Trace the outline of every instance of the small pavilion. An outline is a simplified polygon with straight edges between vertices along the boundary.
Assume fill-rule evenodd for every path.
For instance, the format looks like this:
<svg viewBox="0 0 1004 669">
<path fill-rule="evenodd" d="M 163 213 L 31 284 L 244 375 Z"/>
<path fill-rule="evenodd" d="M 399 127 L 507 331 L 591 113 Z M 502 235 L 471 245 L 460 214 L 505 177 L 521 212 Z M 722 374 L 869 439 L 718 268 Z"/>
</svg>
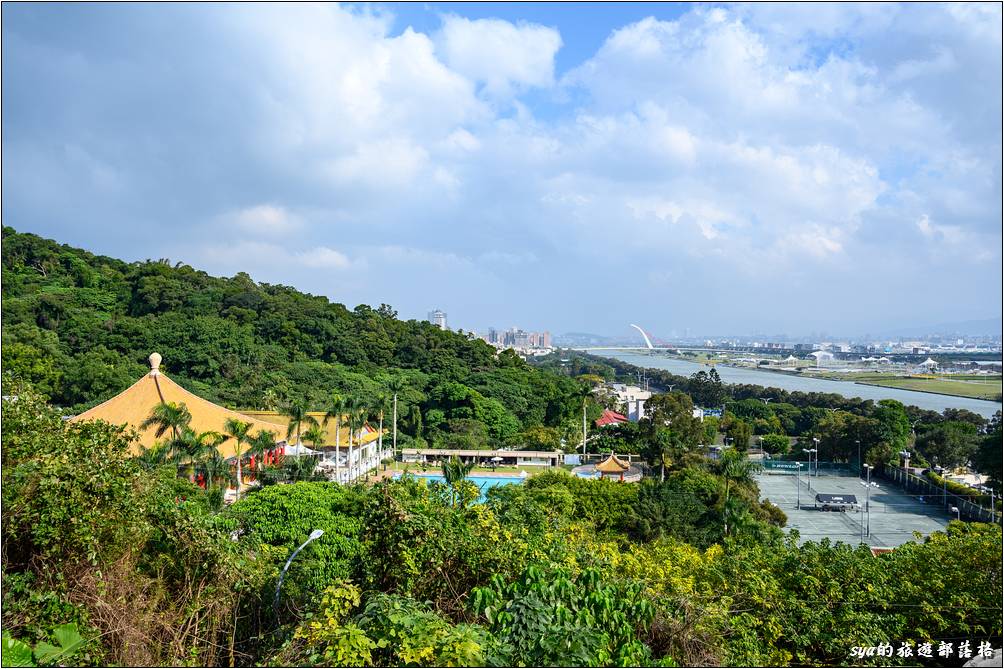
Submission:
<svg viewBox="0 0 1004 669">
<path fill-rule="evenodd" d="M 595 470 L 602 478 L 612 478 L 617 477 L 620 481 L 624 481 L 624 476 L 631 466 L 627 463 L 619 459 L 612 451 L 608 458 L 595 465 Z"/>
</svg>

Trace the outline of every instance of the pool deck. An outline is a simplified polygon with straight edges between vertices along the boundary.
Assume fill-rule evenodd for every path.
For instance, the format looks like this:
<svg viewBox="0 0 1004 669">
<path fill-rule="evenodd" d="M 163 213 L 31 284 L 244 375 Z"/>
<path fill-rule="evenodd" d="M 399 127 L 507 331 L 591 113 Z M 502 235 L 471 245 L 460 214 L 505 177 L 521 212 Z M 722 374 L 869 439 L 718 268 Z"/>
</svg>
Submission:
<svg viewBox="0 0 1004 669">
<path fill-rule="evenodd" d="M 531 477 L 533 472 L 526 472 L 526 477 L 522 476 L 520 471 L 508 472 L 493 472 L 471 471 L 466 478 L 491 478 L 514 479 L 522 479 Z M 443 473 L 438 467 L 424 471 L 420 470 L 410 470 L 406 473 L 410 475 L 420 477 L 442 477 Z M 392 473 L 396 475 L 405 473 L 401 470 Z"/>
<path fill-rule="evenodd" d="M 801 543 L 828 539 L 855 544 L 863 542 L 873 547 L 894 547 L 915 539 L 915 532 L 925 535 L 944 529 L 953 517 L 937 500 L 920 501 L 918 497 L 909 495 L 889 482 L 872 480 L 879 485 L 871 488 L 870 503 L 870 514 L 864 512 L 866 488 L 862 480 L 856 476 L 825 474 L 809 479 L 803 473 L 797 487 L 795 475 L 777 473 L 771 474 L 762 473 L 756 477 L 761 492 L 760 499 L 768 499 L 782 509 L 789 519 L 785 529 L 798 529 Z M 814 498 L 817 493 L 844 495 L 855 495 L 861 507 L 861 511 L 824 511 L 814 508 Z M 870 537 L 863 537 L 863 528 L 868 526 L 870 517 Z M 801 502 L 801 508 L 796 507 L 797 500 Z"/>
</svg>

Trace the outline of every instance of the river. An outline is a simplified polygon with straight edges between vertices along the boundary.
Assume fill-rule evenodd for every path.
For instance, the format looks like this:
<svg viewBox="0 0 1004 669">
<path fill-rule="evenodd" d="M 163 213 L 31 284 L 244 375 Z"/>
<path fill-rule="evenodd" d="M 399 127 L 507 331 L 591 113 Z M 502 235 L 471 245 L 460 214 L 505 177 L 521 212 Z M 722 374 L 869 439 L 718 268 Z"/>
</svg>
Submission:
<svg viewBox="0 0 1004 669">
<path fill-rule="evenodd" d="M 940 412 L 947 408 L 965 409 L 989 418 L 1002 408 L 1002 404 L 983 400 L 859 384 L 849 381 L 838 381 L 812 378 L 740 367 L 717 365 L 715 367 L 724 383 L 761 385 L 767 387 L 775 387 L 790 391 L 833 393 L 848 397 L 876 400 L 893 399 L 905 404 Z M 593 354 L 617 359 L 639 367 L 666 370 L 681 376 L 689 376 L 701 370 L 708 371 L 710 366 L 678 359 L 613 350 L 593 350 Z"/>
</svg>

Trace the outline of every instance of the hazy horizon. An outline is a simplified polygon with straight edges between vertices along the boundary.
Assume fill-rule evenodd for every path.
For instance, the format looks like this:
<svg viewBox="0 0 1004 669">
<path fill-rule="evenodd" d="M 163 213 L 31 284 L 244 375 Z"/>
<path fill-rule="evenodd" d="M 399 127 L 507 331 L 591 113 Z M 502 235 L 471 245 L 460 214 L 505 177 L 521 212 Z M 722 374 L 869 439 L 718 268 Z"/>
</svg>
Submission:
<svg viewBox="0 0 1004 669">
<path fill-rule="evenodd" d="M 725 332 L 859 335 L 969 321 L 1001 320 L 1001 6 L 988 4 L 860 5 L 413 5 L 5 5 L 3 9 L 3 224 L 125 260 L 171 258 L 221 276 L 246 271 L 259 281 L 283 283 L 348 305 L 389 303 L 407 320 L 441 307 L 455 329 L 508 328 L 629 336 L 632 321 L 655 335 Z"/>
</svg>

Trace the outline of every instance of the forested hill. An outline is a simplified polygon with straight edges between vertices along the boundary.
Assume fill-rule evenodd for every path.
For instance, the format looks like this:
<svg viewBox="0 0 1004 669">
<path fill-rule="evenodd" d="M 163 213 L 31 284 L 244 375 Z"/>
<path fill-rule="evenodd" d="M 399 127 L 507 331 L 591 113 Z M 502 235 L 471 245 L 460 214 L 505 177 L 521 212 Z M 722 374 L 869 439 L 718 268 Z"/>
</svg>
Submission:
<svg viewBox="0 0 1004 669">
<path fill-rule="evenodd" d="M 407 431 L 439 439 L 455 433 L 467 441 L 512 439 L 519 432 L 539 425 L 560 426 L 574 409 L 575 381 L 529 368 L 511 353 L 496 357 L 493 347 L 459 333 L 445 332 L 425 322 L 399 320 L 390 306 L 349 308 L 286 286 L 257 283 L 243 272 L 231 278 L 214 277 L 181 263 L 172 265 L 166 260 L 127 263 L 4 227 L 2 245 L 3 369 L 31 382 L 60 406 L 74 412 L 103 400 L 126 388 L 147 370 L 146 358 L 153 350 L 163 354 L 163 369 L 179 382 L 206 398 L 237 408 L 274 408 L 284 401 L 305 400 L 312 408 L 324 409 L 333 392 L 369 398 L 383 391 L 393 376 L 405 383 L 402 412 Z"/>
</svg>

